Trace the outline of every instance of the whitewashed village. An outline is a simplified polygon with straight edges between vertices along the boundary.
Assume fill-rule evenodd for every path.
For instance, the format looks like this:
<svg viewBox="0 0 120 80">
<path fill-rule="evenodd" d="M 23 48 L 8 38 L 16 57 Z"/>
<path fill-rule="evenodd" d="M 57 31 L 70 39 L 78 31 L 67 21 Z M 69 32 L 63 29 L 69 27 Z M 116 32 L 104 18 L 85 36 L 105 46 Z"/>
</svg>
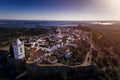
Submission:
<svg viewBox="0 0 120 80">
<path fill-rule="evenodd" d="M 49 65 L 71 65 L 90 66 L 91 64 L 91 50 L 93 47 L 92 41 L 91 38 L 91 33 L 86 31 L 81 30 L 73 27 L 58 27 L 54 33 L 49 33 L 44 35 L 29 37 L 30 38 L 21 37 L 16 39 L 13 44 L 14 58 L 19 60 L 20 59 L 25 59 L 28 64 L 36 63 L 36 65 L 44 65 L 42 64 Z"/>
</svg>

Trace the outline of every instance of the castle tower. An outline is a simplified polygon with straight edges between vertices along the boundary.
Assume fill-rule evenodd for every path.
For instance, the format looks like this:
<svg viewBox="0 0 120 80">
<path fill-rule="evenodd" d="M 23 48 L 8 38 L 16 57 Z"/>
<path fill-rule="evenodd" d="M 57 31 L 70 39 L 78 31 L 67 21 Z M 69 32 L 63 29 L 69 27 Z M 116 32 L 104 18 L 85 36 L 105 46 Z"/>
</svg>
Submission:
<svg viewBox="0 0 120 80">
<path fill-rule="evenodd" d="M 25 56 L 24 43 L 22 42 L 17 38 L 15 42 L 13 44 L 14 57 L 16 59 L 21 59 L 25 57 Z"/>
</svg>

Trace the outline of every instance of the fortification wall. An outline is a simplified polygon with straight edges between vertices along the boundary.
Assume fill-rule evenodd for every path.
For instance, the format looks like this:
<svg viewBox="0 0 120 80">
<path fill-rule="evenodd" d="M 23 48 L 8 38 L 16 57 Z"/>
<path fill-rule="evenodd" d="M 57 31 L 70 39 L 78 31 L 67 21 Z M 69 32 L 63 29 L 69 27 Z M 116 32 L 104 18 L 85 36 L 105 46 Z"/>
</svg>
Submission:
<svg viewBox="0 0 120 80">
<path fill-rule="evenodd" d="M 92 66 L 71 66 L 65 65 L 61 65 L 55 66 L 57 65 L 38 65 L 40 66 L 33 64 L 26 64 L 26 66 L 29 72 L 34 75 L 47 75 L 61 73 L 74 71 L 77 72 L 77 71 L 80 72 L 78 71 L 85 72 L 86 70 L 86 72 L 94 69 L 94 67 Z"/>
</svg>

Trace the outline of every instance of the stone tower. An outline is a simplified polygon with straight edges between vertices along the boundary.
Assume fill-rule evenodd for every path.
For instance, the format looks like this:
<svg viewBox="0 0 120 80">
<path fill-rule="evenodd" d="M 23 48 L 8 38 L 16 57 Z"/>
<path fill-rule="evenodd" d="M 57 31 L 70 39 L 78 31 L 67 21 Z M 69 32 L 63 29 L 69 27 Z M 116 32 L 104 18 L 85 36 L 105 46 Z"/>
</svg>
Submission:
<svg viewBox="0 0 120 80">
<path fill-rule="evenodd" d="M 17 59 L 21 59 L 25 57 L 25 54 L 24 43 L 22 42 L 17 38 L 15 42 L 14 41 L 13 46 L 14 58 Z"/>
</svg>

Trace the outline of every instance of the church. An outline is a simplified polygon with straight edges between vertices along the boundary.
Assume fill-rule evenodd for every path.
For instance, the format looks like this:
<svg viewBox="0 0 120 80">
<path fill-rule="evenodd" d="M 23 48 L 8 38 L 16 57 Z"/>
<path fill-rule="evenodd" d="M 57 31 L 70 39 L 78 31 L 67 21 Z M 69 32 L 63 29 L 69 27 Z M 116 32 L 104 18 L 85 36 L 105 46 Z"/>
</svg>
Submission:
<svg viewBox="0 0 120 80">
<path fill-rule="evenodd" d="M 24 43 L 22 42 L 17 38 L 15 42 L 14 41 L 13 46 L 14 58 L 17 59 L 21 59 L 25 57 L 25 54 Z"/>
</svg>

